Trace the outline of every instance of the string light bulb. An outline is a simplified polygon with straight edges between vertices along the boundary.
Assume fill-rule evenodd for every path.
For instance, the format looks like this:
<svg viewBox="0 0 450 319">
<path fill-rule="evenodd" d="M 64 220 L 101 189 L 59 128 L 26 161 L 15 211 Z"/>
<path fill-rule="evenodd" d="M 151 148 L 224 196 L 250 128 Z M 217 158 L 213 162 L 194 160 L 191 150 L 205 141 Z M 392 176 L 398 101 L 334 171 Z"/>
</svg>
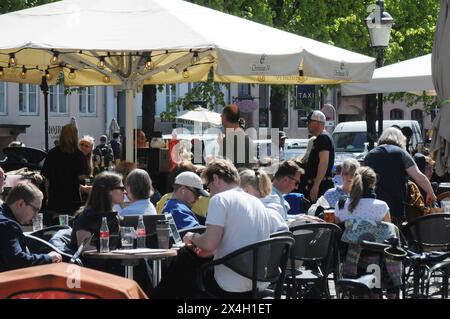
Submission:
<svg viewBox="0 0 450 319">
<path fill-rule="evenodd" d="M 189 78 L 190 75 L 188 70 L 186 69 L 184 69 L 182 73 L 183 78 Z"/>
<path fill-rule="evenodd" d="M 101 56 L 99 59 L 97 66 L 102 69 L 106 68 L 105 67 L 105 57 Z"/>
<path fill-rule="evenodd" d="M 103 82 L 106 83 L 110 83 L 111 80 L 109 76 L 105 75 L 103 78 Z"/>
<path fill-rule="evenodd" d="M 45 70 L 45 75 L 48 81 L 52 80 L 53 79 L 53 75 L 48 71 L 50 70 Z"/>
<path fill-rule="evenodd" d="M 10 67 L 15 68 L 17 65 L 17 60 L 14 53 L 10 53 L 12 54 L 9 54 L 9 61 Z"/>
<path fill-rule="evenodd" d="M 50 63 L 53 65 L 57 65 L 59 62 L 59 54 L 56 52 L 54 52 L 52 58 L 51 56 Z"/>
<path fill-rule="evenodd" d="M 24 67 L 23 66 L 20 76 L 22 79 L 26 79 L 27 69 Z"/>
<path fill-rule="evenodd" d="M 76 77 L 75 69 L 70 69 L 70 71 L 68 75 L 68 77 L 69 79 L 74 80 Z"/>
<path fill-rule="evenodd" d="M 193 52 L 193 55 L 191 59 L 191 64 L 193 64 L 193 65 L 199 62 L 200 59 L 197 51 Z"/>
<path fill-rule="evenodd" d="M 145 68 L 148 70 L 150 70 L 154 68 L 154 62 L 153 62 L 151 57 L 149 57 L 145 64 Z"/>
<path fill-rule="evenodd" d="M 0 66 L 0 77 L 1 79 L 4 75 L 4 68 Z"/>
</svg>

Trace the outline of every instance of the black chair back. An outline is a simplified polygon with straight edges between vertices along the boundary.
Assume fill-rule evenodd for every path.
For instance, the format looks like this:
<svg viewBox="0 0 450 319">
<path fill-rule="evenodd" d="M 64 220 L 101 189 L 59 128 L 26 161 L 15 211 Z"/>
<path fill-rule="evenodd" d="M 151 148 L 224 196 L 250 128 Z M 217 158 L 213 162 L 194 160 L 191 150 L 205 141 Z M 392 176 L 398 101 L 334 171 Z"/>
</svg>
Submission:
<svg viewBox="0 0 450 319">
<path fill-rule="evenodd" d="M 59 231 L 63 229 L 71 229 L 71 227 L 69 226 L 53 225 L 55 226 L 51 226 L 43 228 L 43 229 L 31 232 L 30 235 L 40 238 L 46 241 L 50 241 L 51 238 Z"/>
<path fill-rule="evenodd" d="M 432 214 L 420 217 L 411 221 L 401 228 L 401 231 L 411 249 L 420 252 L 434 250 L 443 250 L 447 251 L 450 250 L 450 214 Z"/>
<path fill-rule="evenodd" d="M 53 251 L 57 252 L 57 253 L 61 254 L 62 258 L 64 262 L 70 262 L 72 255 L 68 254 L 67 253 L 62 251 L 48 242 L 40 238 L 34 236 L 30 234 L 24 234 L 26 242 L 27 247 L 30 253 L 37 254 L 47 254 Z"/>
<path fill-rule="evenodd" d="M 294 240 L 290 237 L 277 237 L 264 240 L 255 243 L 241 248 L 221 258 L 202 266 L 202 272 L 211 267 L 216 265 L 223 264 L 240 275 L 252 280 L 252 289 L 251 293 L 253 298 L 258 298 L 258 291 L 257 282 L 265 282 L 276 283 L 275 292 L 275 298 L 279 299 L 281 295 L 290 248 L 294 244 Z"/>
</svg>

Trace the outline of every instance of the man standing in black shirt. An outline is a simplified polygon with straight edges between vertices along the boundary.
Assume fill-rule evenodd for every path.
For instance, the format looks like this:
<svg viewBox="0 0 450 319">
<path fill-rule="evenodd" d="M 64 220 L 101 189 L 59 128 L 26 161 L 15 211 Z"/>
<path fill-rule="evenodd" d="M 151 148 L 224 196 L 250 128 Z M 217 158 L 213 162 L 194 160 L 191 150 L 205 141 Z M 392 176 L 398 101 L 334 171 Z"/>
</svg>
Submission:
<svg viewBox="0 0 450 319">
<path fill-rule="evenodd" d="M 228 159 L 234 164 L 236 168 L 250 168 L 255 163 L 254 156 L 254 145 L 252 140 L 243 130 L 239 125 L 240 115 L 240 111 L 237 105 L 234 104 L 229 106 L 224 107 L 221 115 L 222 125 L 224 129 L 225 136 L 220 144 L 220 150 L 219 154 L 224 158 Z"/>
<path fill-rule="evenodd" d="M 306 165 L 305 178 L 307 183 L 306 188 L 306 196 L 313 202 L 314 202 L 329 189 L 335 187 L 332 178 L 332 167 L 333 169 L 335 155 L 334 150 L 334 143 L 328 132 L 324 130 L 325 126 L 326 117 L 321 111 L 315 110 L 308 115 L 307 119 L 308 125 L 308 129 L 312 136 L 316 136 Z"/>
</svg>

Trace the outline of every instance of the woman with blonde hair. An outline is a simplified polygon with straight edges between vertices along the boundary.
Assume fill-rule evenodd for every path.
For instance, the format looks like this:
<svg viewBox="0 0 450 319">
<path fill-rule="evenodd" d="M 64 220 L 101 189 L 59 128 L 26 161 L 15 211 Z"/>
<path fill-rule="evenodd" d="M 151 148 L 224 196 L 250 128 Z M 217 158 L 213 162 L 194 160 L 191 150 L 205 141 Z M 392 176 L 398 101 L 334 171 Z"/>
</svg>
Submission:
<svg viewBox="0 0 450 319">
<path fill-rule="evenodd" d="M 344 201 L 339 201 L 336 206 L 335 213 L 336 224 L 349 219 L 363 219 L 378 222 L 382 221 L 391 222 L 391 217 L 387 203 L 381 200 L 376 199 L 375 188 L 377 181 L 377 177 L 374 171 L 369 167 L 359 167 L 353 179 L 353 184 L 351 189 L 349 198 Z"/>
<path fill-rule="evenodd" d="M 82 152 L 86 159 L 88 170 L 88 176 L 93 176 L 93 163 L 92 154 L 94 147 L 94 139 L 92 136 L 86 135 L 79 140 L 79 148 L 81 152 Z"/>
<path fill-rule="evenodd" d="M 58 146 L 49 151 L 42 167 L 41 174 L 46 178 L 45 183 L 47 198 L 47 208 L 57 214 L 68 214 L 72 215 L 81 205 L 81 199 L 79 189 L 80 183 L 87 177 L 88 171 L 87 163 L 83 154 L 78 148 L 78 134 L 77 129 L 73 124 L 68 124 L 63 127 L 60 134 Z"/>
<path fill-rule="evenodd" d="M 252 170 L 250 169 L 244 169 L 239 173 L 240 179 L 240 187 L 246 192 L 260 199 L 266 208 L 270 218 L 271 232 L 274 232 L 288 230 L 287 224 L 283 217 L 284 209 L 281 205 L 278 195 L 272 193 L 272 184 L 270 178 L 263 170 L 259 169 Z"/>
</svg>

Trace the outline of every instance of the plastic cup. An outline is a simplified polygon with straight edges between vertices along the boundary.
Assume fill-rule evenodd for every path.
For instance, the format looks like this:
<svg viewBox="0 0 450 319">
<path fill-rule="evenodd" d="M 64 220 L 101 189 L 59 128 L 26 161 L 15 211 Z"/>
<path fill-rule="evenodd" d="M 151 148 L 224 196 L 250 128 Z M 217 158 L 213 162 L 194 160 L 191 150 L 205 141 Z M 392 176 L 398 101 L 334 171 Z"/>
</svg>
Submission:
<svg viewBox="0 0 450 319">
<path fill-rule="evenodd" d="M 135 229 L 132 227 L 122 227 L 120 228 L 121 240 L 121 245 L 122 249 L 133 249 L 134 247 Z"/>
<path fill-rule="evenodd" d="M 441 201 L 441 207 L 442 207 L 444 212 L 446 213 L 450 213 L 450 201 L 446 200 L 445 201 Z"/>
<path fill-rule="evenodd" d="M 335 221 L 335 219 L 334 210 L 328 209 L 329 210 L 324 210 L 324 218 L 325 222 L 330 223 L 334 223 Z"/>
<path fill-rule="evenodd" d="M 41 213 L 39 213 L 35 215 L 32 221 L 33 223 L 33 231 L 35 231 L 43 229 L 43 214 Z"/>
<path fill-rule="evenodd" d="M 59 224 L 62 226 L 69 226 L 69 216 L 66 214 L 62 215 L 59 215 Z"/>
</svg>

